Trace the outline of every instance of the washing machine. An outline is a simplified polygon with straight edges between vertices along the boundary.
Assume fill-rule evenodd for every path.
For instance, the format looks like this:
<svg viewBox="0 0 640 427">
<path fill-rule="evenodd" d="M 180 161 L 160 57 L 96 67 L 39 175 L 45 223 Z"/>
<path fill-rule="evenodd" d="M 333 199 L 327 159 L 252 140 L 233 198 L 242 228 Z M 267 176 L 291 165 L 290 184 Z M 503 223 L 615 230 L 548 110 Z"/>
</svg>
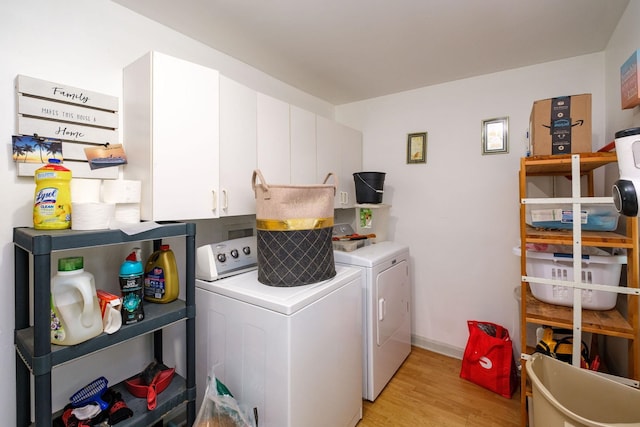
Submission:
<svg viewBox="0 0 640 427">
<path fill-rule="evenodd" d="M 363 360 L 362 397 L 370 401 L 374 401 L 411 352 L 411 316 L 410 312 L 411 298 L 409 268 L 410 260 L 408 247 L 397 242 L 383 241 L 350 251 L 334 250 L 335 265 L 354 266 L 362 270 L 365 278 L 363 285 Z"/>
<path fill-rule="evenodd" d="M 212 368 L 216 377 L 225 384 L 239 402 L 257 413 L 259 427 L 298 427 L 355 426 L 362 417 L 361 379 L 362 367 L 362 302 L 363 269 L 341 265 L 336 267 L 336 276 L 330 280 L 298 287 L 274 287 L 261 284 L 257 279 L 255 238 L 243 238 L 198 248 L 196 252 L 196 364 L 197 406 L 201 405 L 208 375 Z"/>
</svg>

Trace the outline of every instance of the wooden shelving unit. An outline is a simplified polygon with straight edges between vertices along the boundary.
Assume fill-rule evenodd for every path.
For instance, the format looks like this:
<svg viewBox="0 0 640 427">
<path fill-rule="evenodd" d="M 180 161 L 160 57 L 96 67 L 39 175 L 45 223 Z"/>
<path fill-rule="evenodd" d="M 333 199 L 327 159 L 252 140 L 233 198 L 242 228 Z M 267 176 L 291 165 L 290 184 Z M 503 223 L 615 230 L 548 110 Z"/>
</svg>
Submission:
<svg viewBox="0 0 640 427">
<path fill-rule="evenodd" d="M 563 231 L 540 230 L 526 225 L 526 206 L 528 178 L 540 176 L 566 176 L 572 179 L 580 179 L 586 175 L 588 197 L 594 197 L 594 181 L 593 174 L 596 169 L 617 162 L 616 153 L 584 153 L 579 155 L 579 177 L 574 175 L 573 164 L 575 155 L 541 156 L 522 158 L 519 176 L 520 206 L 521 270 L 523 277 L 521 285 L 521 341 L 523 351 L 530 354 L 534 349 L 527 348 L 527 324 L 530 323 L 575 330 L 576 313 L 573 308 L 544 303 L 534 298 L 526 279 L 526 243 L 539 243 L 573 245 L 575 236 L 571 230 Z M 638 299 L 635 295 L 627 294 L 627 316 L 615 309 L 603 311 L 581 310 L 577 318 L 580 319 L 580 331 L 621 338 L 628 340 L 629 361 L 629 377 L 638 381 L 640 374 L 640 344 L 638 320 Z M 581 246 L 592 246 L 606 248 L 624 248 L 627 253 L 627 288 L 638 288 L 639 261 L 638 256 L 638 218 L 620 218 L 626 221 L 626 235 L 610 232 L 595 232 L 583 231 L 579 234 Z M 527 397 L 531 395 L 526 373 L 526 356 L 522 357 L 521 395 L 521 425 L 528 425 Z"/>
</svg>

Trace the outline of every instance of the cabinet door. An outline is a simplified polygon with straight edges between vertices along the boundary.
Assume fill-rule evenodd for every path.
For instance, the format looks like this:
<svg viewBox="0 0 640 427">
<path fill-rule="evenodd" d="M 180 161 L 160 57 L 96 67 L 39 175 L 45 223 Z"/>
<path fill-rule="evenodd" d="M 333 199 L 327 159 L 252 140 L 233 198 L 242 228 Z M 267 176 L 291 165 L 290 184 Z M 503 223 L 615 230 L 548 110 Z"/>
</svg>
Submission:
<svg viewBox="0 0 640 427">
<path fill-rule="evenodd" d="M 291 182 L 290 169 L 290 139 L 289 116 L 289 104 L 263 94 L 258 93 L 257 98 L 257 165 L 267 182 L 271 184 L 287 184 Z"/>
<path fill-rule="evenodd" d="M 219 157 L 220 181 L 220 195 L 218 199 L 219 216 L 231 216 L 255 214 L 255 198 L 251 186 L 251 178 L 253 171 L 257 166 L 256 142 L 257 122 L 256 116 L 257 104 L 257 92 L 226 77 L 221 75 L 220 80 L 220 153 Z"/>
<path fill-rule="evenodd" d="M 125 68 L 123 77 L 124 83 L 124 122 L 125 134 L 124 143 L 127 153 L 128 163 L 124 169 L 124 178 L 142 180 L 141 218 L 145 220 L 182 220 L 212 218 L 217 216 L 216 199 L 218 184 L 219 114 L 219 75 L 217 71 L 189 62 L 152 52 Z"/>
<path fill-rule="evenodd" d="M 333 172 L 338 178 L 340 182 L 340 167 L 341 163 L 340 158 L 340 130 L 336 123 L 324 117 L 316 116 L 316 123 L 317 147 L 317 178 L 318 182 L 322 182 L 328 173 Z M 336 193 L 334 208 L 341 208 L 341 195 L 339 187 Z"/>
<path fill-rule="evenodd" d="M 315 114 L 294 106 L 290 106 L 291 156 L 291 182 L 298 185 L 311 184 L 317 184 L 316 163 L 316 118 Z"/>
<path fill-rule="evenodd" d="M 356 204 L 355 187 L 353 173 L 362 171 L 362 133 L 356 130 L 342 125 L 341 133 L 343 137 L 340 144 L 341 152 L 341 164 L 339 180 L 340 180 L 341 201 L 341 207 L 346 208 L 351 208 Z"/>
<path fill-rule="evenodd" d="M 154 54 L 153 73 L 153 199 L 154 219 L 169 220 L 209 218 L 217 216 L 215 198 L 218 182 L 219 126 L 219 75 L 216 70 L 159 54 Z"/>
</svg>

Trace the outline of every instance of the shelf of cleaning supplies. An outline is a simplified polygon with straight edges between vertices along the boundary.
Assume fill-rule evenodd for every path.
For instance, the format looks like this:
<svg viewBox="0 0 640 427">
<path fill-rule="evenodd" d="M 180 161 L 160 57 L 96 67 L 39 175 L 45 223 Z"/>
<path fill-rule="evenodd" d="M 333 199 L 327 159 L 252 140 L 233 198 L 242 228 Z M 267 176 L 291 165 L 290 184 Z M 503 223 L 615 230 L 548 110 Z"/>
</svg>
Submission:
<svg viewBox="0 0 640 427">
<path fill-rule="evenodd" d="M 75 230 L 39 230 L 23 227 L 14 228 L 15 284 L 15 324 L 14 339 L 16 355 L 16 412 L 17 426 L 32 425 L 30 413 L 35 413 L 35 425 L 52 425 L 52 368 L 56 366 L 146 334 L 153 335 L 154 358 L 162 362 L 162 331 L 164 327 L 179 322 L 185 322 L 187 375 L 186 379 L 176 376 L 169 388 L 159 396 L 158 407 L 151 411 L 135 402 L 134 417 L 121 424 L 125 426 L 145 426 L 161 420 L 171 411 L 186 405 L 187 419 L 191 424 L 195 419 L 195 224 L 170 222 L 159 224 L 156 228 L 130 235 L 118 230 L 79 231 Z M 52 253 L 56 251 L 122 244 L 153 240 L 154 247 L 160 245 L 163 238 L 185 237 L 185 282 L 186 299 L 164 304 L 145 304 L 145 319 L 138 323 L 124 326 L 114 334 L 102 334 L 82 343 L 71 346 L 58 346 L 50 344 L 50 319 L 51 263 Z"/>
<path fill-rule="evenodd" d="M 72 346 L 51 345 L 51 353 L 45 356 L 34 357 L 34 327 L 17 330 L 15 334 L 15 342 L 18 353 L 34 375 L 39 375 L 46 372 L 52 367 L 120 343 L 147 333 L 155 331 L 187 318 L 195 318 L 195 309 L 188 310 L 184 301 L 178 300 L 165 304 L 144 303 L 145 317 L 143 321 L 128 325 L 124 325 L 116 332 L 112 334 L 103 333 L 91 339 Z"/>
<path fill-rule="evenodd" d="M 158 414 L 166 414 L 178 407 L 187 401 L 195 399 L 195 396 L 190 393 L 186 386 L 186 379 L 177 374 L 175 374 L 167 388 L 157 395 L 156 402 L 157 406 L 153 411 L 149 411 L 147 407 L 147 399 L 133 396 L 127 389 L 123 382 L 113 385 L 109 384 L 109 387 L 114 391 L 121 394 L 122 399 L 135 415 L 134 417 L 123 420 L 118 423 L 118 427 L 150 426 L 158 419 Z M 54 418 L 58 417 L 62 415 L 62 411 L 57 412 L 59 413 L 54 414 Z"/>
</svg>

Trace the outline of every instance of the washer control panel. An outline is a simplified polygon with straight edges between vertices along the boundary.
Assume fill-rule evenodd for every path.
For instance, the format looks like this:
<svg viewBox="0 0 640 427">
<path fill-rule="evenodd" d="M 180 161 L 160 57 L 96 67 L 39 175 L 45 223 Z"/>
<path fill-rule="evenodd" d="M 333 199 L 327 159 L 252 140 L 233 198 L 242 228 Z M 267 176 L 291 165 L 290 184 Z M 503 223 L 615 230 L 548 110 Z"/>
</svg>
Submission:
<svg viewBox="0 0 640 427">
<path fill-rule="evenodd" d="M 201 280 L 212 281 L 239 274 L 257 269 L 257 245 L 255 236 L 248 236 L 229 240 L 217 243 L 207 244 L 196 249 L 196 278 Z"/>
</svg>

